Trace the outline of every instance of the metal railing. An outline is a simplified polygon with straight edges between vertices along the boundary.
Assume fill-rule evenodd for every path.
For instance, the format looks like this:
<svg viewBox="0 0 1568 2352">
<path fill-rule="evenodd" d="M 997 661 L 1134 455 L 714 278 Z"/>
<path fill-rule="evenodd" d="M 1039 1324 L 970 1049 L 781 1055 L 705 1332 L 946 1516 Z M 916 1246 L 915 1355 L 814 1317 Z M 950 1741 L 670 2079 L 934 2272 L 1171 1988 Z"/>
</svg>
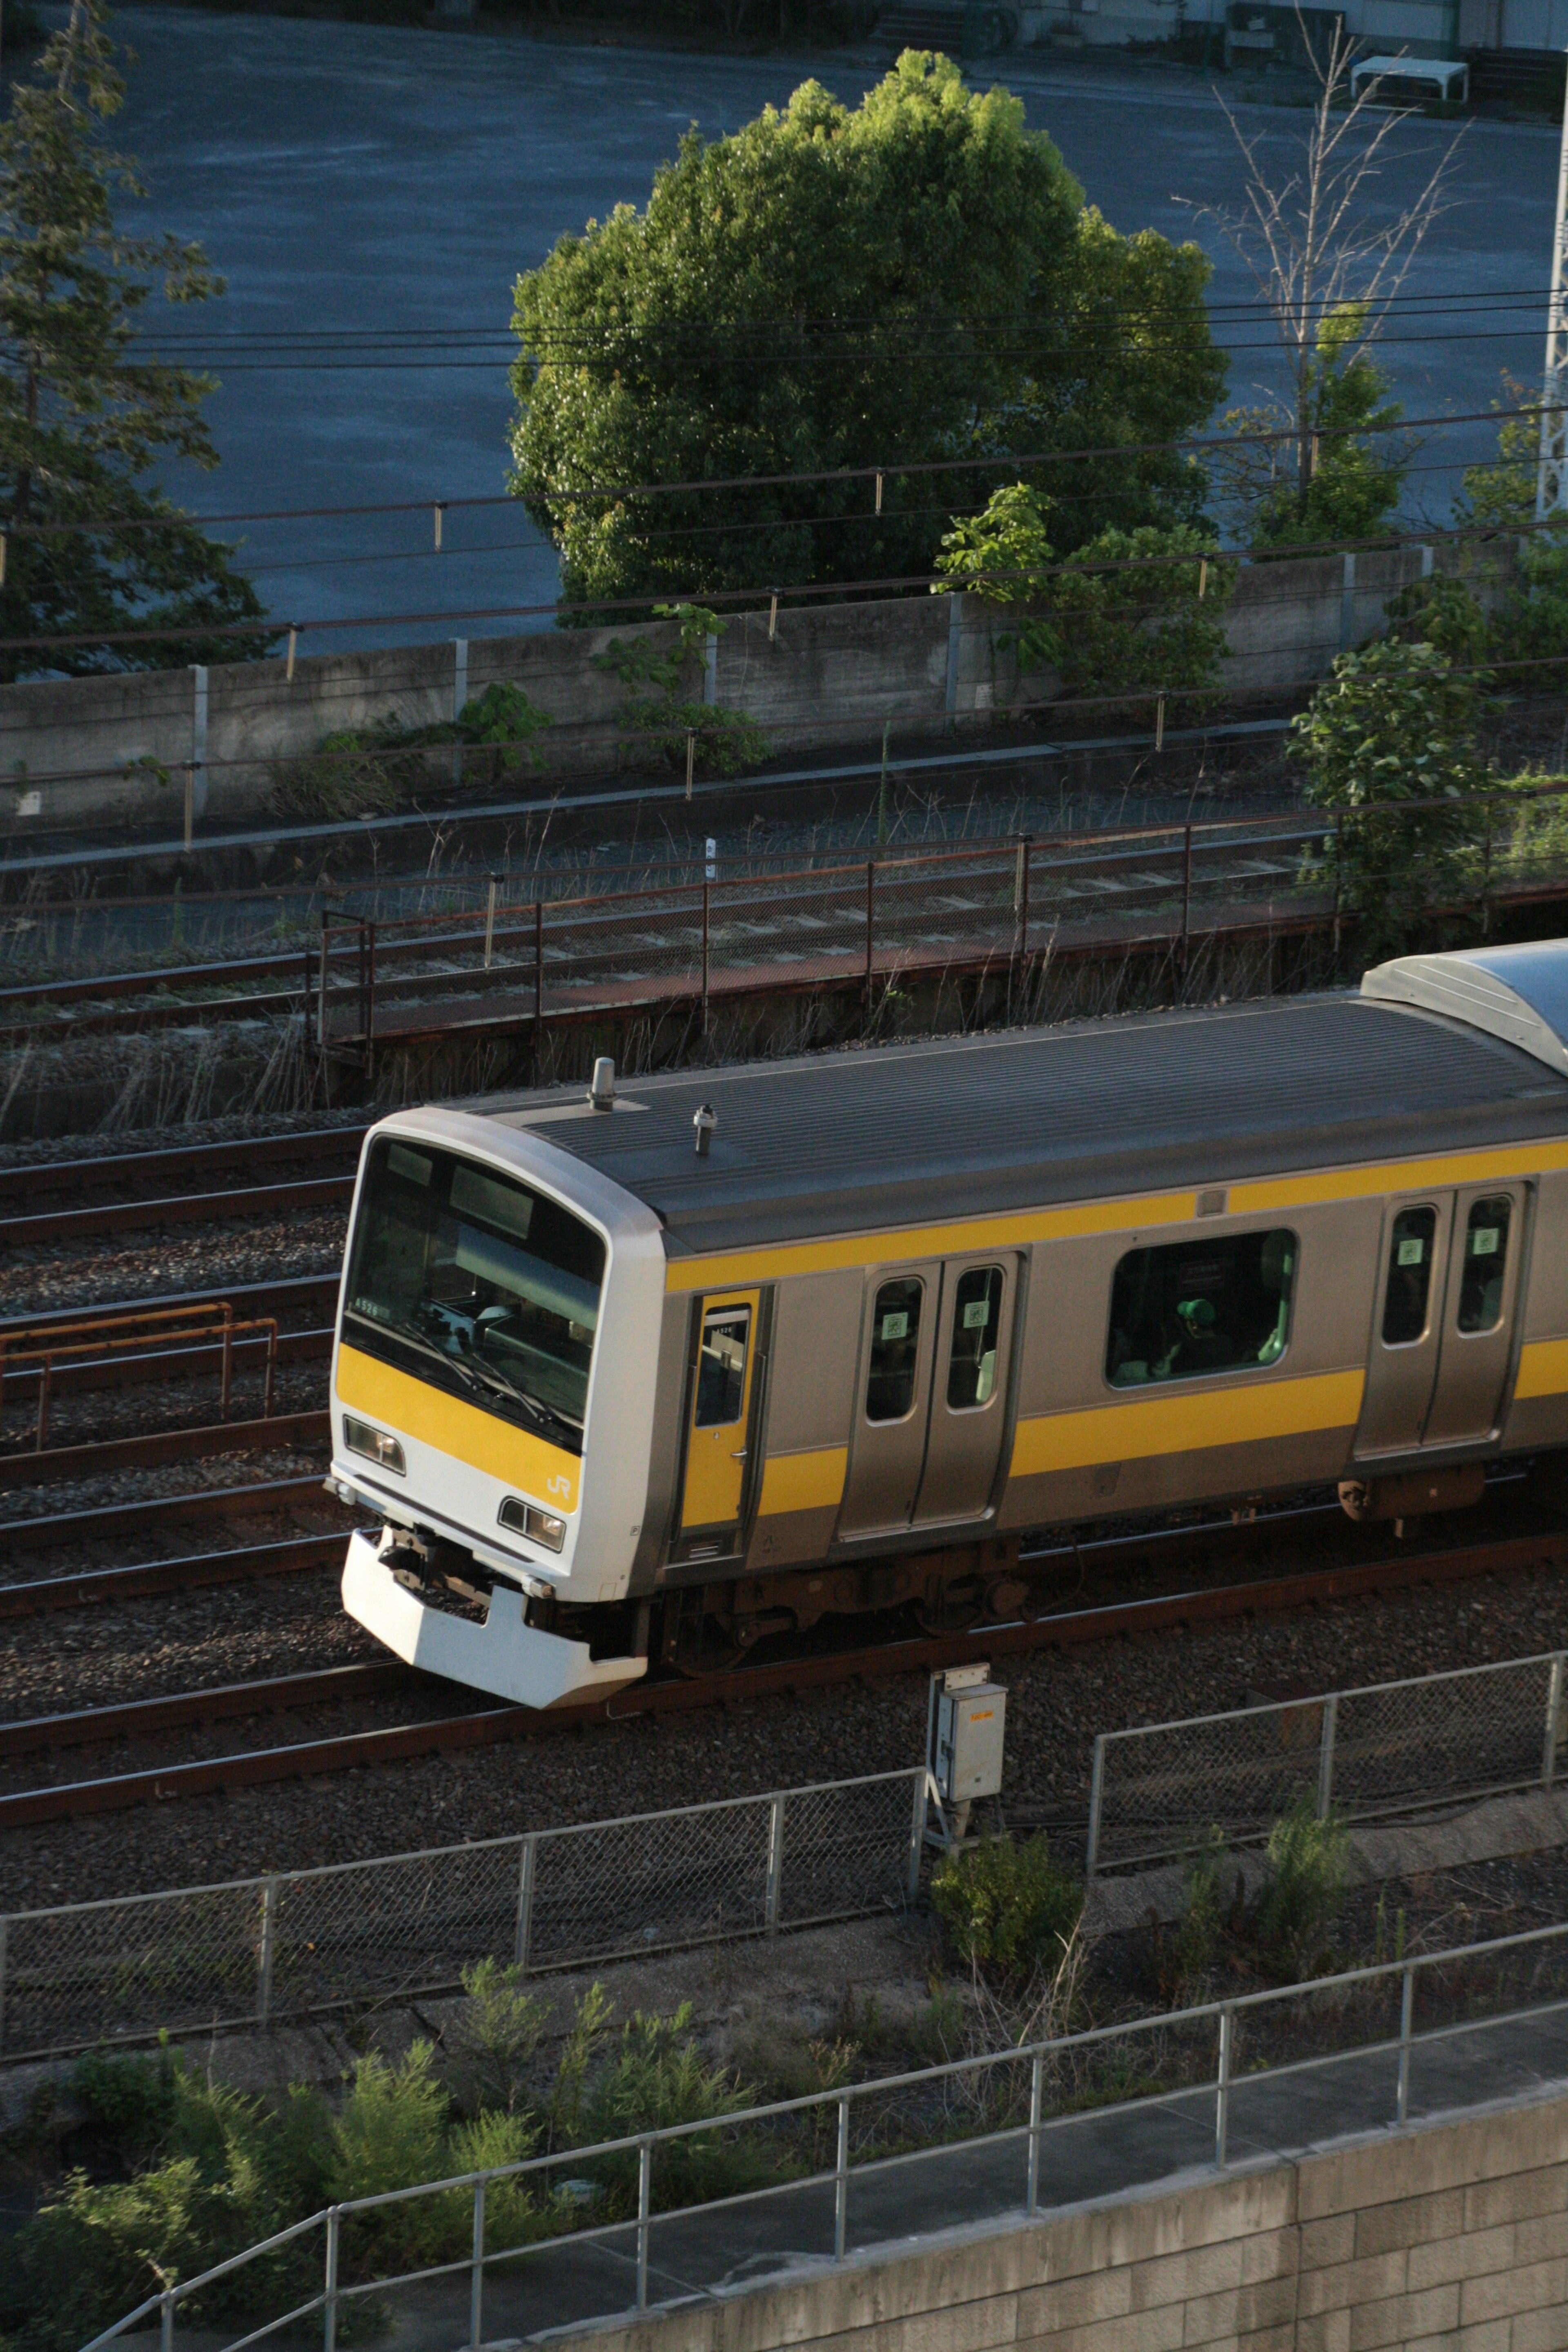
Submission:
<svg viewBox="0 0 1568 2352">
<path fill-rule="evenodd" d="M 1049 958 L 1161 948 L 1184 964 L 1195 944 L 1246 935 L 1340 932 L 1342 879 L 1383 826 L 1396 829 L 1436 811 L 1456 832 L 1452 853 L 1426 879 L 1431 912 L 1474 912 L 1486 931 L 1493 908 L 1560 896 L 1568 881 L 1568 797 L 1560 789 L 1472 794 L 1466 802 L 1405 802 L 1371 812 L 1301 811 L 992 840 L 983 845 L 906 852 L 776 872 L 721 872 L 610 894 L 510 897 L 505 884 L 491 884 L 482 908 L 392 919 L 324 913 L 311 1030 L 319 1046 L 358 1050 L 458 1025 L 532 1027 L 638 1007 L 694 1004 L 706 1029 L 715 1000 L 787 989 L 875 985 L 896 975 L 1002 971 L 1024 979 Z"/>
<path fill-rule="evenodd" d="M 532 1971 L 648 1954 L 865 1915 L 912 1900 L 917 1891 L 925 1801 L 923 1768 L 344 1864 L 332 1864 L 155 1894 L 0 1916 L 0 2054 L 10 2061 L 171 2030 L 257 2024 L 458 1985 L 464 1968 L 489 1956 Z"/>
<path fill-rule="evenodd" d="M 1213 1826 L 1239 1843 L 1261 1839 L 1279 1817 L 1310 1797 L 1321 1818 L 1332 1808 L 1350 1820 L 1430 1811 L 1504 1792 L 1554 1784 L 1564 1732 L 1563 1652 L 1521 1660 L 1248 1706 L 1240 1709 L 1097 1736 L 1094 1748 L 1087 1873 L 1181 1856 Z"/>
<path fill-rule="evenodd" d="M 247 2322 L 227 2352 L 319 2318 L 323 2352 L 335 2352 L 341 2321 L 357 2305 L 415 2288 L 453 2343 L 625 2315 L 816 2260 L 841 2263 L 854 2246 L 911 2239 L 962 2220 L 1037 2212 L 1207 2164 L 1218 2167 L 1479 2105 L 1568 2077 L 1568 1927 L 1554 1927 L 1049 2039 L 334 2204 L 210 2270 L 152 2295 L 83 2347 L 93 2352 L 153 2318 L 170 2352 L 183 2305 L 206 2328 L 226 2315 Z M 773 2174 L 764 2184 L 707 2199 L 679 2193 L 721 2149 Z M 402 2231 L 431 2259 L 392 2272 L 376 2262 L 376 2231 L 422 2204 L 422 2228 Z M 594 2201 L 614 2211 L 577 2226 L 573 2216 Z M 498 2327 L 493 2299 L 499 2288 L 511 2302 Z M 661 2267 L 671 2293 L 653 2292 Z M 612 2259 L 584 2264 L 585 2248 Z"/>
</svg>

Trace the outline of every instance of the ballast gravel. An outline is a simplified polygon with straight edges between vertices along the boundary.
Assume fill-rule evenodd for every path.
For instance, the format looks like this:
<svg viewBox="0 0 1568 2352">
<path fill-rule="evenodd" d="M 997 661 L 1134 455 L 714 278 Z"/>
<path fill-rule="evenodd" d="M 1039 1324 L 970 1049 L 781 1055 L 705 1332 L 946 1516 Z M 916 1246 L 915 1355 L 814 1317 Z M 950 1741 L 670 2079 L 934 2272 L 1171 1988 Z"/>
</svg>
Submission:
<svg viewBox="0 0 1568 2352">
<path fill-rule="evenodd" d="M 911 1766 L 922 1759 L 926 1683 L 913 1677 L 882 1685 L 820 1689 L 679 1717 L 645 1717 L 377 1769 L 171 1802 L 132 1812 L 0 1833 L 0 1909 L 12 1910 L 398 1852 Z M 1240 1705 L 1249 1691 L 1340 1688 L 1568 1647 L 1568 1613 L 1560 1575 L 1540 1570 L 1322 1607 L 1310 1612 L 1133 1638 L 1007 1661 L 997 1672 L 1009 1689 L 1005 1811 L 1018 1825 L 1055 1825 L 1067 1852 L 1080 1850 L 1096 1732 Z M 316 1595 L 324 1630 L 341 1612 L 329 1580 L 299 1587 L 304 1622 Z M 235 1727 L 234 1746 L 259 1744 L 253 1726 Z"/>
</svg>

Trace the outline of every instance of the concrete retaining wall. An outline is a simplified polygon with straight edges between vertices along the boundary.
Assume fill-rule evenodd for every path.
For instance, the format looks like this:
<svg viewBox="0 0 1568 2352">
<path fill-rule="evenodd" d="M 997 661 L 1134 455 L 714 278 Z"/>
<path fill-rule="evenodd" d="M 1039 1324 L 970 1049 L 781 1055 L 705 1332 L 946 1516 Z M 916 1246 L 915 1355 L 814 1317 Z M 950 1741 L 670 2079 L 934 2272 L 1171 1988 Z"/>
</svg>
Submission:
<svg viewBox="0 0 1568 2352">
<path fill-rule="evenodd" d="M 565 631 L 299 659 L 290 681 L 284 660 L 0 687 L 0 817 L 16 835 L 97 822 L 146 823 L 176 831 L 193 771 L 195 816 L 213 822 L 262 814 L 273 786 L 272 763 L 315 750 L 325 737 L 390 716 L 411 727 L 444 721 L 493 682 L 517 683 L 554 722 L 538 744 L 552 781 L 604 773 L 618 764 L 615 720 L 629 689 L 595 662 L 616 636 L 665 652 L 676 643 L 672 622 Z M 771 633 L 767 612 L 740 614 L 710 646 L 703 676 L 692 663 L 689 694 L 753 716 L 777 752 L 806 755 L 873 736 L 892 718 L 903 740 L 1052 699 L 1058 684 L 1049 674 L 1022 678 L 1005 644 L 1011 622 L 1002 608 L 972 596 L 926 595 L 878 602 L 785 606 Z M 1326 673 L 1336 653 L 1378 630 L 1390 594 L 1433 565 L 1433 551 L 1414 545 L 1386 553 L 1247 565 L 1227 616 L 1226 684 L 1241 691 L 1307 684 Z M 1099 733 L 1096 713 L 1074 714 L 1070 733 Z M 432 774 L 440 782 L 447 755 L 438 755 Z"/>
<path fill-rule="evenodd" d="M 1011 2227 L 954 2233 L 887 2258 L 872 2253 L 841 2269 L 590 2332 L 598 2352 L 763 2352 L 770 2347 L 834 2347 L 834 2352 L 986 2352 L 986 2347 L 1038 2344 L 1057 2352 L 1169 2352 L 1214 2345 L 1274 2352 L 1554 2352 L 1568 2345 L 1568 2101 L 1559 2097 L 1374 2138 L 1330 2152 Z"/>
</svg>

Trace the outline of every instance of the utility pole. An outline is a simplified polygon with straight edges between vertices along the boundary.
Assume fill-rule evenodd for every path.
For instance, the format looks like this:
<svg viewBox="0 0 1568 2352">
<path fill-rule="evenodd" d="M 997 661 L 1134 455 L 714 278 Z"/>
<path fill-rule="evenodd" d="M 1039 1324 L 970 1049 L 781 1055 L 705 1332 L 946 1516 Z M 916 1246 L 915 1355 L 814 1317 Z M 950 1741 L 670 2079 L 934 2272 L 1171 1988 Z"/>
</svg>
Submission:
<svg viewBox="0 0 1568 2352">
<path fill-rule="evenodd" d="M 1568 512 L 1568 62 L 1565 58 L 1564 109 L 1553 238 L 1552 280 L 1544 373 L 1535 520 L 1540 522 Z"/>
</svg>

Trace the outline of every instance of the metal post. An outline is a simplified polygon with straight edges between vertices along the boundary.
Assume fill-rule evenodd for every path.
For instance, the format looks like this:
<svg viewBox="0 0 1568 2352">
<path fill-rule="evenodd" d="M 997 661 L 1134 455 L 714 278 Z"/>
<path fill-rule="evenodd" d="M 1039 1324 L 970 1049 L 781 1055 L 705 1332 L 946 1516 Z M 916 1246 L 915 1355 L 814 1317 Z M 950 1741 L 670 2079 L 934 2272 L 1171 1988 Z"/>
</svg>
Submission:
<svg viewBox="0 0 1568 2352">
<path fill-rule="evenodd" d="M 485 2200 L 486 2183 L 482 2178 L 475 2183 L 470 2276 L 469 2344 L 476 2352 L 482 2342 L 482 2318 L 484 2275 Z"/>
<path fill-rule="evenodd" d="M 534 945 L 535 967 L 534 1019 L 532 1044 L 533 1076 L 536 1084 L 539 1078 L 544 998 L 543 914 L 542 899 L 536 899 L 534 910 Z"/>
<path fill-rule="evenodd" d="M 174 2352 L 174 2297 L 173 2290 L 165 2290 L 160 2300 L 160 2336 L 161 2352 Z"/>
<path fill-rule="evenodd" d="M 873 974 L 875 860 L 868 860 L 866 889 L 866 942 L 864 983 L 867 1004 L 870 1003 Z"/>
<path fill-rule="evenodd" d="M 1088 1840 L 1086 1857 L 1086 1877 L 1091 1879 L 1096 1875 L 1101 1822 L 1106 1741 L 1107 1734 L 1096 1735 L 1093 1753 Z"/>
<path fill-rule="evenodd" d="M 1324 1701 L 1320 1753 L 1319 1781 L 1317 1796 L 1317 1817 L 1321 1821 L 1327 1819 L 1331 1804 L 1337 1718 L 1337 1693 L 1330 1693 Z"/>
<path fill-rule="evenodd" d="M 1395 2124 L 1402 2127 L 1407 2120 L 1415 1970 L 1407 1966 L 1404 1971 L 1403 1979 Z"/>
<path fill-rule="evenodd" d="M 489 877 L 484 951 L 484 968 L 487 971 L 492 968 L 493 942 L 498 886 L 497 877 Z"/>
<path fill-rule="evenodd" d="M 1542 1748 L 1542 1785 L 1550 1790 L 1554 1780 L 1559 1724 L 1562 1708 L 1564 1654 L 1560 1653 L 1553 1656 L 1550 1671 Z"/>
<path fill-rule="evenodd" d="M 454 657 L 453 723 L 459 722 L 468 701 L 468 643 L 466 639 L 453 639 Z M 454 785 L 460 785 L 463 777 L 464 748 L 460 736 L 453 744 L 451 765 L 451 780 Z"/>
<path fill-rule="evenodd" d="M 1343 811 L 1339 809 L 1335 814 L 1334 833 L 1334 878 L 1332 920 L 1332 948 L 1336 967 L 1341 945 Z"/>
<path fill-rule="evenodd" d="M 1535 520 L 1540 523 L 1568 508 L 1568 417 L 1563 404 L 1568 395 L 1568 88 L 1566 84 L 1552 249 L 1552 267 L 1541 419 Z"/>
<path fill-rule="evenodd" d="M 962 595 L 954 591 L 949 594 L 949 628 L 945 690 L 945 715 L 950 730 L 955 726 L 957 707 L 958 681 L 962 625 Z"/>
<path fill-rule="evenodd" d="M 685 797 L 689 802 L 692 798 L 694 771 L 695 732 L 689 730 L 687 733 L 686 758 Z"/>
<path fill-rule="evenodd" d="M 365 925 L 366 947 L 366 1013 L 365 1034 L 367 1047 L 374 1039 L 375 985 L 375 926 L 374 922 Z"/>
<path fill-rule="evenodd" d="M 267 1878 L 263 1885 L 259 1958 L 258 1963 L 257 2012 L 259 2021 L 265 2024 L 269 2021 L 274 1971 L 279 1879 L 274 1875 Z"/>
<path fill-rule="evenodd" d="M 233 1370 L 233 1322 L 231 1303 L 225 1301 L 222 1329 L 222 1358 L 220 1420 L 226 1422 L 230 1412 Z"/>
<path fill-rule="evenodd" d="M 701 1033 L 705 1037 L 709 1031 L 710 929 L 710 886 L 705 878 L 701 887 Z"/>
<path fill-rule="evenodd" d="M 1223 2169 L 1227 2160 L 1228 2109 L 1233 2038 L 1233 2009 L 1227 2002 L 1221 2009 L 1219 2027 L 1219 2048 L 1215 2121 L 1215 2164 Z"/>
<path fill-rule="evenodd" d="M 921 1864 L 927 1811 L 927 1775 L 923 1769 L 911 1776 L 912 1794 L 910 1828 L 906 1885 L 907 1898 L 911 1906 L 918 1901 Z"/>
<path fill-rule="evenodd" d="M 520 1969 L 526 1973 L 530 1966 L 531 1916 L 537 1863 L 538 1833 L 524 1834 L 521 1842 L 518 1904 L 515 1948 L 515 1961 Z"/>
<path fill-rule="evenodd" d="M 1193 828 L 1189 823 L 1184 829 L 1181 940 L 1184 977 L 1187 967 L 1189 947 L 1192 872 Z"/>
<path fill-rule="evenodd" d="M 1489 880 L 1491 857 L 1493 809 L 1489 797 L 1486 804 L 1486 822 L 1480 906 L 1483 939 L 1489 935 Z"/>
<path fill-rule="evenodd" d="M 638 2203 L 637 2306 L 639 2311 L 647 2308 L 647 2286 L 652 2157 L 652 2141 L 645 2137 L 638 2146 Z"/>
<path fill-rule="evenodd" d="M 323 2352 L 336 2352 L 339 2250 L 341 2222 L 340 2209 L 335 2203 L 328 2210 L 323 2307 Z"/>
<path fill-rule="evenodd" d="M 207 667 L 193 664 L 193 728 L 191 773 L 191 797 L 195 814 L 205 814 L 207 792 L 208 726 L 209 679 Z"/>
<path fill-rule="evenodd" d="M 842 2260 L 846 2252 L 848 2170 L 848 2099 L 841 2095 L 837 2103 L 837 2142 L 835 2196 L 835 2259 Z"/>
<path fill-rule="evenodd" d="M 1032 2218 L 1037 2211 L 1039 2141 L 1043 2100 L 1043 2054 L 1037 2051 L 1032 2063 L 1030 2097 L 1026 2212 Z"/>
<path fill-rule="evenodd" d="M 192 763 L 186 766 L 184 803 L 184 849 L 189 853 L 193 845 L 195 783 L 195 766 Z"/>
<path fill-rule="evenodd" d="M 782 1792 L 773 1798 L 770 1804 L 765 1911 L 765 1930 L 770 1935 L 776 1934 L 779 1925 L 784 1845 L 784 1822 L 786 1798 Z"/>
<path fill-rule="evenodd" d="M 1030 837 L 1026 836 L 1019 852 L 1018 933 L 1018 952 L 1021 964 L 1026 964 L 1028 947 L 1030 866 L 1032 844 Z"/>
</svg>

